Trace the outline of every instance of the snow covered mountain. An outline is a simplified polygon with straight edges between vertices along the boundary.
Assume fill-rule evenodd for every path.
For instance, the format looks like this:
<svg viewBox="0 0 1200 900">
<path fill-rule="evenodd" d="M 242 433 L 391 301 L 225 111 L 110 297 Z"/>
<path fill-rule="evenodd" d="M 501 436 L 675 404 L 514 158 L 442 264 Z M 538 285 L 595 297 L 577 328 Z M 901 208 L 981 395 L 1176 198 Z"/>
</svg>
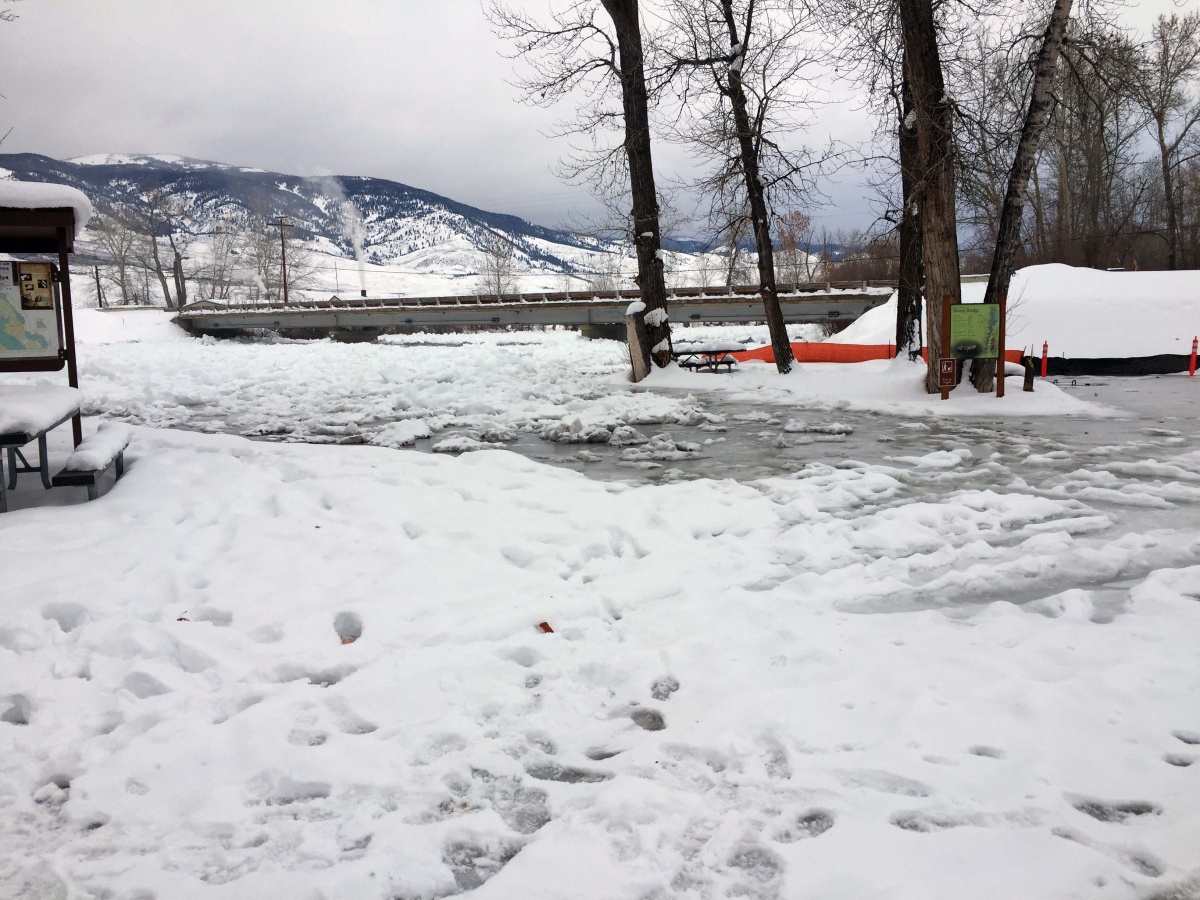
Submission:
<svg viewBox="0 0 1200 900">
<path fill-rule="evenodd" d="M 228 214 L 237 210 L 274 216 L 282 213 L 300 228 L 301 235 L 329 241 L 332 251 L 355 257 L 355 237 L 360 238 L 365 262 L 383 266 L 404 259 L 426 271 L 469 271 L 477 268 L 479 252 L 490 233 L 503 232 L 518 250 L 518 268 L 524 272 L 563 273 L 576 271 L 590 252 L 612 249 L 609 245 L 585 235 L 540 227 L 514 216 L 486 211 L 420 189 L 384 179 L 361 176 L 308 178 L 171 155 L 101 154 L 61 161 L 37 154 L 0 154 L 0 178 L 63 183 L 82 189 L 93 201 L 120 206 L 136 202 L 137 196 L 159 187 L 186 200 L 192 230 L 209 232 Z M 346 201 L 354 208 L 347 216 Z"/>
</svg>

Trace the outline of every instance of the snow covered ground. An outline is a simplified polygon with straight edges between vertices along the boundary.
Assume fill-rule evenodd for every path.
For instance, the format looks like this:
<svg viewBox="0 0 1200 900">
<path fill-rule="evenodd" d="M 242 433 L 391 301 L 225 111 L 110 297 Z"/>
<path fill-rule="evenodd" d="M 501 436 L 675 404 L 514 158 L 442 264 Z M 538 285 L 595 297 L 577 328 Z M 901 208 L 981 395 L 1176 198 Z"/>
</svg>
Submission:
<svg viewBox="0 0 1200 900">
<path fill-rule="evenodd" d="M 814 455 L 773 478 L 698 478 L 653 484 L 590 477 L 498 449 L 455 456 L 135 427 L 125 478 L 97 502 L 83 503 L 83 489 L 41 492 L 26 475 L 0 522 L 0 897 L 225 898 L 590 898 L 1134 898 L 1196 896 L 1200 885 L 1200 423 L 1187 377 L 1136 381 L 1162 387 L 1150 403 L 1097 384 L 1093 405 L 1039 382 L 1040 407 L 1006 418 L 895 418 L 856 401 L 861 384 L 831 398 L 756 387 L 769 367 L 745 367 L 734 377 L 679 374 L 695 390 L 631 390 L 620 381 L 625 348 L 564 333 L 418 336 L 375 345 L 222 343 L 174 338 L 146 318 L 121 325 L 126 341 L 103 343 L 82 315 L 81 377 L 88 411 L 134 423 L 388 444 L 419 428 L 487 443 L 623 440 L 670 431 L 672 442 L 564 446 L 667 467 L 717 447 L 682 437 L 732 438 L 739 427 L 763 431 L 762 453 Z M 1112 419 L 1114 404 L 1144 418 Z"/>
</svg>

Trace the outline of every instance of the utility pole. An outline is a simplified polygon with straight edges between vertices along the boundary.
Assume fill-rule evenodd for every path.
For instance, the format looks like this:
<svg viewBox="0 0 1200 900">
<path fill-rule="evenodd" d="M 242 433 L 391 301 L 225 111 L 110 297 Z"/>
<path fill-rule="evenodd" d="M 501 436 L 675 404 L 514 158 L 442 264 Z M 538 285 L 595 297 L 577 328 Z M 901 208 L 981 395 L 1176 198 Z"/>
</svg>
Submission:
<svg viewBox="0 0 1200 900">
<path fill-rule="evenodd" d="M 286 262 L 286 244 L 284 228 L 288 226 L 282 213 L 279 218 L 281 249 L 282 283 L 283 287 L 283 302 L 285 306 L 288 305 L 289 299 L 288 284 Z"/>
</svg>

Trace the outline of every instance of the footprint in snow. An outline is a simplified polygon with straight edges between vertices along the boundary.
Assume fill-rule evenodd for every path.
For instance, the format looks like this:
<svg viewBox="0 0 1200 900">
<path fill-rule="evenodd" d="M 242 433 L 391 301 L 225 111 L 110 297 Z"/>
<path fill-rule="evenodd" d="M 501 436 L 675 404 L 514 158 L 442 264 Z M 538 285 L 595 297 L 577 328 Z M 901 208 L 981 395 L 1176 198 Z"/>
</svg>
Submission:
<svg viewBox="0 0 1200 900">
<path fill-rule="evenodd" d="M 1066 798 L 1074 808 L 1101 822 L 1123 823 L 1130 819 L 1137 818 L 1148 815 L 1159 815 L 1163 812 L 1160 807 L 1147 801 L 1112 801 L 1077 795 L 1067 795 Z"/>
</svg>

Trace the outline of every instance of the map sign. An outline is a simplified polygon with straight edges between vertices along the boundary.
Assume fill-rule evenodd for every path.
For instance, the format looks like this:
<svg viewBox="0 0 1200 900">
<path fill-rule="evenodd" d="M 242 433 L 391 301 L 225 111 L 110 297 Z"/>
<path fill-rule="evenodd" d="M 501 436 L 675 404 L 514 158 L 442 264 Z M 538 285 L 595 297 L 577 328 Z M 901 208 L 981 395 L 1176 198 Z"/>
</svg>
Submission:
<svg viewBox="0 0 1200 900">
<path fill-rule="evenodd" d="M 949 345 L 950 355 L 957 359 L 994 359 L 999 357 L 1000 304 L 955 304 L 950 307 L 950 328 Z"/>
<path fill-rule="evenodd" d="M 0 262 L 0 360 L 43 359 L 57 359 L 60 355 L 61 344 L 56 305 L 51 275 L 51 265 L 43 263 L 15 263 Z"/>
</svg>

